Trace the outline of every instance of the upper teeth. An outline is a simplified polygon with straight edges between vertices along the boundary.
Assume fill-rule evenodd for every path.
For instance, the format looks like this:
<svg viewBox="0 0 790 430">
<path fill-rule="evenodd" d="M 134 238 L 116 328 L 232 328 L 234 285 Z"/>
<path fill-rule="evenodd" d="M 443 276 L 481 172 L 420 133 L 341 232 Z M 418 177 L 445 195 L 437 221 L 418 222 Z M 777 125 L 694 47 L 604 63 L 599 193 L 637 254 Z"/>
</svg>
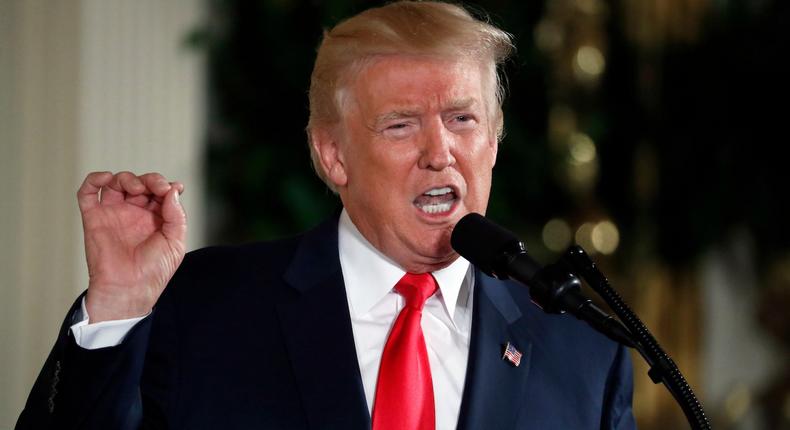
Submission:
<svg viewBox="0 0 790 430">
<path fill-rule="evenodd" d="M 449 187 L 444 187 L 442 188 L 435 188 L 428 191 L 423 194 L 427 195 L 432 196 L 437 196 L 447 194 L 452 192 L 452 189 Z"/>
</svg>

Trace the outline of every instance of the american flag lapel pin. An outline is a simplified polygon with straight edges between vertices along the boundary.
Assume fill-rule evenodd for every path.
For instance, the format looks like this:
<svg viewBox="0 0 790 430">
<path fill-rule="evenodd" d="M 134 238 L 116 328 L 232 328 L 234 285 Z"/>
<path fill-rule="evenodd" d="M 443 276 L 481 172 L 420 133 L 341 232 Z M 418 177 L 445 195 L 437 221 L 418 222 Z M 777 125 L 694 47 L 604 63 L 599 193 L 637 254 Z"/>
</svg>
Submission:
<svg viewBox="0 0 790 430">
<path fill-rule="evenodd" d="M 502 359 L 510 362 L 513 366 L 518 367 L 520 363 L 522 357 L 522 353 L 515 348 L 512 343 L 508 342 L 507 341 L 504 351 Z"/>
</svg>

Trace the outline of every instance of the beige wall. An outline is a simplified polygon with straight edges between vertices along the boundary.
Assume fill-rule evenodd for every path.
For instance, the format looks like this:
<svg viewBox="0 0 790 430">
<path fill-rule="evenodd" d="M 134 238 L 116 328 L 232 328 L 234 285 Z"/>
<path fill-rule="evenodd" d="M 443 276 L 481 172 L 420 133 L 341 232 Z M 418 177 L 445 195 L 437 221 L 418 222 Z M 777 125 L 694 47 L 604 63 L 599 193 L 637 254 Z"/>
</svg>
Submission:
<svg viewBox="0 0 790 430">
<path fill-rule="evenodd" d="M 189 249 L 202 245 L 200 164 L 203 110 L 202 55 L 183 49 L 184 35 L 199 22 L 202 4 L 201 0 L 0 0 L 0 243 L 0 423 L 0 429 L 11 428 L 52 343 L 58 327 L 74 297 L 86 287 L 87 274 L 84 265 L 79 217 L 74 195 L 85 173 L 95 170 L 159 171 L 188 185 L 183 200 L 190 219 Z"/>
</svg>

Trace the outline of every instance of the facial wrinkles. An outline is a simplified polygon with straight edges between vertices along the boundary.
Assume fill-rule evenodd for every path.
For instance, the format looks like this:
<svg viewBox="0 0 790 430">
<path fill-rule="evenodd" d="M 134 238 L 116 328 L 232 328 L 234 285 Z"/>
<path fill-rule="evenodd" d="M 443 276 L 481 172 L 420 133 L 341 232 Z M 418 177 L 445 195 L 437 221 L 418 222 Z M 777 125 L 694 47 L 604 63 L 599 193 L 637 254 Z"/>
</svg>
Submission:
<svg viewBox="0 0 790 430">
<path fill-rule="evenodd" d="M 422 123 L 428 114 L 428 120 L 436 120 L 439 126 L 444 126 L 445 115 L 456 113 L 472 113 L 480 124 L 472 132 L 476 137 L 490 130 L 490 122 L 488 116 L 487 103 L 483 103 L 484 107 L 478 107 L 480 102 L 473 97 L 468 97 L 468 91 L 464 88 L 447 88 L 446 84 L 439 82 L 430 91 L 424 91 L 431 94 L 430 102 L 422 101 L 422 107 L 418 96 L 417 101 L 412 101 L 407 98 L 395 103 L 389 103 L 395 108 L 389 109 L 389 105 L 385 105 L 383 109 L 376 106 L 360 103 L 360 99 L 378 101 L 374 94 L 365 94 L 361 97 L 353 97 L 349 114 L 366 119 L 362 122 L 366 125 L 369 138 L 376 139 L 385 139 L 382 135 L 382 123 L 395 119 L 414 120 L 418 122 L 420 126 L 428 126 Z M 454 72 L 463 77 L 472 73 L 468 67 L 456 66 Z M 463 144 L 452 150 L 464 151 L 466 155 L 471 155 L 472 148 L 467 149 Z M 404 158 L 413 156 L 404 151 L 395 154 Z M 403 79 L 403 74 L 397 74 L 393 79 Z M 375 152 L 370 159 L 377 160 Z M 382 110 L 386 113 L 374 115 Z M 448 176 L 462 176 L 457 174 Z"/>
<path fill-rule="evenodd" d="M 491 175 L 479 169 L 490 169 L 490 142 L 489 100 L 481 90 L 480 70 L 466 64 L 448 63 L 439 68 L 429 62 L 418 63 L 413 73 L 404 73 L 404 62 L 394 61 L 392 65 L 376 71 L 375 79 L 368 74 L 370 68 L 362 72 L 357 81 L 366 83 L 351 86 L 345 93 L 341 146 L 348 180 L 341 193 L 352 220 L 375 247 L 404 266 L 433 267 L 444 266 L 458 257 L 448 244 L 453 222 L 446 218 L 438 217 L 434 219 L 415 217 L 415 199 L 430 188 L 452 185 L 463 213 L 469 210 L 484 211 L 487 195 L 486 177 Z M 425 133 L 438 133 L 447 145 L 443 150 L 452 151 L 457 163 L 435 170 L 420 168 L 417 162 L 427 142 L 420 139 L 438 139 Z M 402 140 L 392 139 L 382 132 L 382 123 L 391 120 L 395 123 L 401 118 L 416 125 L 415 132 Z M 452 129 L 455 113 L 472 115 L 478 121 L 474 128 Z M 416 64 L 406 60 L 406 68 Z"/>
<path fill-rule="evenodd" d="M 483 100 L 486 108 L 487 125 L 491 135 L 496 137 L 497 130 L 495 129 L 500 115 L 500 106 L 497 94 L 499 84 L 496 66 L 493 61 L 476 61 L 471 59 L 457 64 L 464 66 L 459 68 L 459 73 L 466 74 L 471 73 L 471 67 L 478 67 L 483 83 L 481 87 L 485 88 Z M 342 123 L 354 106 L 359 107 L 359 97 L 354 96 L 351 82 L 355 81 L 373 65 L 389 56 L 383 55 L 367 58 L 359 61 L 346 69 L 347 77 L 339 82 L 335 94 L 335 104 Z M 440 105 L 442 100 L 437 100 L 435 104 Z M 371 122 L 370 126 L 372 130 L 374 126 Z M 360 110 L 366 113 L 366 108 Z"/>
</svg>

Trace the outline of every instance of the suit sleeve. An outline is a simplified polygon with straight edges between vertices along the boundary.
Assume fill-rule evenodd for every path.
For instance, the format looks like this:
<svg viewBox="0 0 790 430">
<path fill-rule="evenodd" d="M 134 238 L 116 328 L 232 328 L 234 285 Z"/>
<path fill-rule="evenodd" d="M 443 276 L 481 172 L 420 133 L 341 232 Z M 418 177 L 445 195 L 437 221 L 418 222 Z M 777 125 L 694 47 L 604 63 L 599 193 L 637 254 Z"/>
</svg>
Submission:
<svg viewBox="0 0 790 430">
<path fill-rule="evenodd" d="M 84 349 L 77 345 L 70 331 L 71 317 L 80 306 L 81 296 L 71 308 L 59 332 L 58 338 L 35 383 L 17 423 L 16 429 L 138 429 L 142 421 L 142 403 L 140 384 L 153 317 L 147 317 L 135 326 L 120 345 L 92 350 Z"/>
<path fill-rule="evenodd" d="M 606 387 L 604 408 L 601 425 L 601 430 L 633 430 L 637 428 L 632 408 L 633 388 L 633 370 L 630 355 L 626 347 L 619 345 L 609 373 Z"/>
</svg>

